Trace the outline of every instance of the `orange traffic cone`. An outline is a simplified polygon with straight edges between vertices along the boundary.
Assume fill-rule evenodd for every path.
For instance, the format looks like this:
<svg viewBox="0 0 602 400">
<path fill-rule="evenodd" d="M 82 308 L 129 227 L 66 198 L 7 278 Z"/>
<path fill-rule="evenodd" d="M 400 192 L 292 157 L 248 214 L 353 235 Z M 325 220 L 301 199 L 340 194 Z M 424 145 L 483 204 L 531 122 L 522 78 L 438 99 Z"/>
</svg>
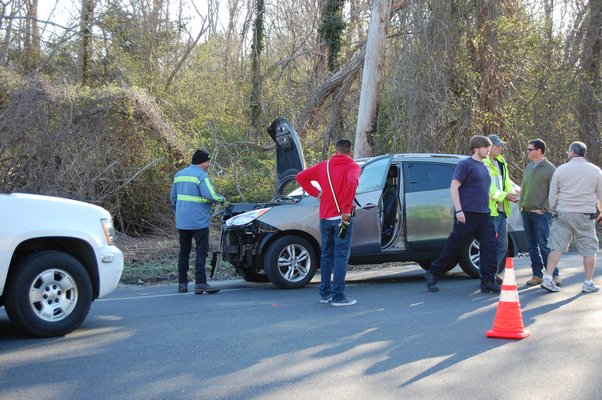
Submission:
<svg viewBox="0 0 602 400">
<path fill-rule="evenodd" d="M 505 265 L 505 271 L 497 311 L 492 329 L 486 332 L 487 337 L 499 338 L 520 339 L 530 336 L 531 332 L 524 329 L 513 266 L 513 258 L 507 257 Z"/>
</svg>

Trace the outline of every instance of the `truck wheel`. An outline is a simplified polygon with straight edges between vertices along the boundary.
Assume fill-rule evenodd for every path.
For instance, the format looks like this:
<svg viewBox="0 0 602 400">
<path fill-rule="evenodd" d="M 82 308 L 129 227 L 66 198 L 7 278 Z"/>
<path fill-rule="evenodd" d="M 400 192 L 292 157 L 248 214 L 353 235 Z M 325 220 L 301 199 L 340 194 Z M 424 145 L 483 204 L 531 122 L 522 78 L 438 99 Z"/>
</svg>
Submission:
<svg viewBox="0 0 602 400">
<path fill-rule="evenodd" d="M 301 288 L 307 285 L 311 280 L 315 274 L 318 262 L 316 252 L 310 243 L 304 238 L 297 236 L 284 236 L 274 241 L 269 247 L 264 258 L 264 268 L 269 281 L 276 286 L 283 289 Z"/>
<path fill-rule="evenodd" d="M 79 327 L 88 314 L 92 300 L 92 288 L 89 276 L 82 264 L 76 259 L 70 255 L 59 251 L 41 251 L 27 256 L 18 263 L 11 272 L 10 280 L 5 298 L 6 311 L 10 319 L 26 332 L 35 336 L 42 337 L 62 336 Z"/>
<path fill-rule="evenodd" d="M 459 264 L 462 270 L 468 275 L 472 278 L 480 278 L 479 266 L 480 256 L 480 246 L 479 242 L 474 238 L 463 250 L 460 256 L 459 260 Z"/>
</svg>

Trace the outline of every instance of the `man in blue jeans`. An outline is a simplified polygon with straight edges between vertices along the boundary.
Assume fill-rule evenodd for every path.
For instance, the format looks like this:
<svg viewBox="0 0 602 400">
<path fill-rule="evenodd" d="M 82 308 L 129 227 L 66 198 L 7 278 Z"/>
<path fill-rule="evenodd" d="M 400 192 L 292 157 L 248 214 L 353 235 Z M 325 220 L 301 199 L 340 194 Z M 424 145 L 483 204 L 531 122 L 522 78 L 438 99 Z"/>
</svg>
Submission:
<svg viewBox="0 0 602 400">
<path fill-rule="evenodd" d="M 452 201 L 455 208 L 455 215 L 453 229 L 443 250 L 436 260 L 432 262 L 431 267 L 425 274 L 426 285 L 429 291 L 438 292 L 437 282 L 440 275 L 455 265 L 462 249 L 475 237 L 480 242 L 480 261 L 481 293 L 500 293 L 500 287 L 495 280 L 497 269 L 495 232 L 490 213 L 489 203 L 491 182 L 491 177 L 488 169 L 483 160 L 488 157 L 492 144 L 491 140 L 485 136 L 475 135 L 470 140 L 469 144 L 472 156 L 460 161 L 453 175 L 450 190 Z"/>
<path fill-rule="evenodd" d="M 496 252 L 498 268 L 496 272 L 498 273 L 503 270 L 508 247 L 508 241 L 507 220 L 511 214 L 510 202 L 518 202 L 518 197 L 516 191 L 509 176 L 508 164 L 502 154 L 502 150 L 506 143 L 500 139 L 499 135 L 491 134 L 487 136 L 492 141 L 492 146 L 489 155 L 484 161 L 488 168 L 491 176 L 490 200 L 489 201 L 491 216 L 496 235 Z M 502 279 L 496 276 L 499 285 L 502 283 Z"/>
<path fill-rule="evenodd" d="M 551 220 L 551 214 L 549 210 L 549 190 L 552 177 L 556 168 L 544 156 L 546 149 L 546 143 L 540 139 L 535 139 L 528 142 L 527 155 L 531 162 L 524 168 L 524 177 L 521 186 L 521 196 L 520 203 L 523 225 L 528 245 L 528 250 L 531 262 L 532 278 L 525 283 L 530 286 L 542 284 L 543 276 L 550 251 L 548 244 Z M 559 272 L 557 267 L 554 271 L 553 279 L 556 285 L 560 285 Z"/>
<path fill-rule="evenodd" d="M 347 306 L 355 304 L 356 300 L 347 298 L 345 292 L 345 280 L 353 230 L 351 216 L 353 209 L 353 202 L 358 184 L 361 170 L 358 164 L 353 161 L 351 143 L 348 139 L 339 139 L 335 145 L 335 153 L 329 160 L 321 162 L 297 174 L 296 179 L 302 188 L 310 195 L 320 200 L 321 259 L 320 269 L 321 273 L 320 294 L 322 303 L 326 304 L 330 303 L 334 306 Z M 321 192 L 310 182 L 315 181 L 320 184 Z M 341 234 L 341 226 L 346 227 L 346 232 Z"/>
</svg>

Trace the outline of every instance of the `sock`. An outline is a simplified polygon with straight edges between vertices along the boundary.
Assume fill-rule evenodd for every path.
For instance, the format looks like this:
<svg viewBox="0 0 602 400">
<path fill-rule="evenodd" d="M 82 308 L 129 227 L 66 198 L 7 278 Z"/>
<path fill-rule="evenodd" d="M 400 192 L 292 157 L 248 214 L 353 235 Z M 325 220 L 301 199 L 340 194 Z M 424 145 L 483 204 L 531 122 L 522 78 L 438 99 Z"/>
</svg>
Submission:
<svg viewBox="0 0 602 400">
<path fill-rule="evenodd" d="M 593 282 L 593 280 L 586 280 L 583 282 L 589 285 L 591 285 Z"/>
<path fill-rule="evenodd" d="M 553 280 L 553 279 L 552 275 L 546 274 L 544 276 L 544 280 L 545 280 L 549 282 Z"/>
</svg>

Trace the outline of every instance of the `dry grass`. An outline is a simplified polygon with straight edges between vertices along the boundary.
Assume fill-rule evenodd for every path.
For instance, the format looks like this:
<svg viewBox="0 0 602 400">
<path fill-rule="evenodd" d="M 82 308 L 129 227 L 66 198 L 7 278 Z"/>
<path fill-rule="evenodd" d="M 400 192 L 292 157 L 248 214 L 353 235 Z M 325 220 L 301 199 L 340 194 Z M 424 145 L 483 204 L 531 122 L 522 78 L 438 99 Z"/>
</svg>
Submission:
<svg viewBox="0 0 602 400">
<path fill-rule="evenodd" d="M 135 238 L 124 235 L 118 235 L 117 244 L 124 254 L 125 263 L 121 283 L 126 284 L 144 284 L 177 283 L 177 266 L 179 246 L 177 235 L 174 231 L 174 236 L 160 236 L 140 238 Z M 214 280 L 221 280 L 232 279 L 238 277 L 233 267 L 223 261 Z M 207 261 L 207 273 L 209 278 L 210 268 L 209 264 L 213 251 L 218 250 L 219 242 L 212 231 L 209 255 Z M 189 280 L 194 281 L 194 250 L 191 255 L 189 276 Z"/>
</svg>

